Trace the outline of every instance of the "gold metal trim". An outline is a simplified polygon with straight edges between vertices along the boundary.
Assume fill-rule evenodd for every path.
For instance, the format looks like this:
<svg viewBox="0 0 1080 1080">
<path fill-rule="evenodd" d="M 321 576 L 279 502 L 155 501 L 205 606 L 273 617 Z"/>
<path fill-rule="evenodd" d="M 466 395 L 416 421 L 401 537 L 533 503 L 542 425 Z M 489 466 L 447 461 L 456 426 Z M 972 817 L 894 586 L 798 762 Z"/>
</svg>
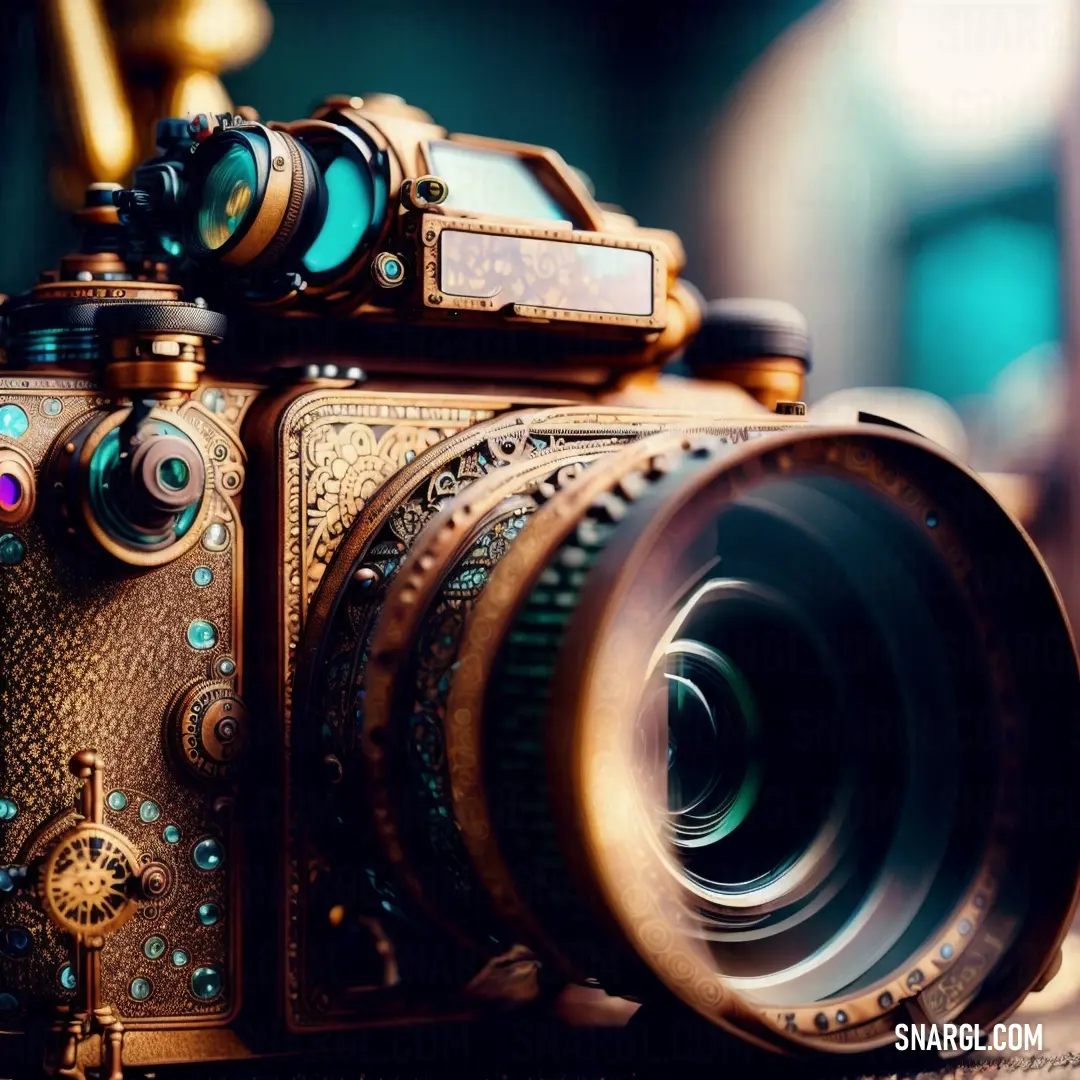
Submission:
<svg viewBox="0 0 1080 1080">
<path fill-rule="evenodd" d="M 660 243 L 621 235 L 560 229 L 548 226 L 508 223 L 436 214 L 423 214 L 419 230 L 422 242 L 422 303 L 426 310 L 459 311 L 489 315 L 503 312 L 507 307 L 518 317 L 648 331 L 662 331 L 666 324 L 668 260 L 667 250 Z M 647 316 L 626 315 L 517 304 L 495 306 L 489 299 L 457 296 L 444 293 L 441 288 L 439 242 L 443 230 L 558 242 L 568 242 L 608 248 L 642 251 L 650 254 L 653 261 L 653 313 Z"/>
<path fill-rule="evenodd" d="M 221 255 L 221 262 L 229 265 L 242 266 L 251 263 L 265 250 L 278 234 L 287 209 L 294 183 L 302 183 L 302 175 L 293 171 L 292 160 L 297 151 L 286 142 L 287 136 L 263 125 L 253 125 L 266 137 L 269 147 L 269 167 L 263 199 L 256 209 L 255 216 L 247 231 L 234 248 Z"/>
</svg>

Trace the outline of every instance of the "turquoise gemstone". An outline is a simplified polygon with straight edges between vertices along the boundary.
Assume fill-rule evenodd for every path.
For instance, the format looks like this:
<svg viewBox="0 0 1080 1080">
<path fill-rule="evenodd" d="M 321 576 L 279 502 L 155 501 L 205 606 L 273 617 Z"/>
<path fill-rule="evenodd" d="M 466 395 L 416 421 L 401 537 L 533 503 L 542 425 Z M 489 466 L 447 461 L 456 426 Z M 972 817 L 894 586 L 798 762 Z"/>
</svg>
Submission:
<svg viewBox="0 0 1080 1080">
<path fill-rule="evenodd" d="M 195 847 L 192 854 L 193 861 L 198 868 L 205 871 L 211 871 L 217 869 L 223 861 L 224 855 L 223 847 L 217 839 L 208 838 L 199 842 Z"/>
<path fill-rule="evenodd" d="M 42 410 L 45 415 L 52 417 L 58 415 L 62 410 L 62 403 L 60 399 L 52 398 L 44 399 L 42 406 Z"/>
<path fill-rule="evenodd" d="M 927 528 L 936 528 L 938 524 L 938 518 L 936 514 L 930 511 L 926 516 L 925 521 Z"/>
<path fill-rule="evenodd" d="M 72 991 L 76 989 L 77 983 L 75 972 L 71 965 L 65 965 L 59 970 L 58 980 L 61 987 L 65 990 Z"/>
<path fill-rule="evenodd" d="M 175 844 L 179 842 L 181 838 L 181 831 L 176 825 L 170 824 L 165 827 L 162 834 L 164 841 L 170 844 Z"/>
<path fill-rule="evenodd" d="M 157 475 L 159 483 L 166 489 L 173 492 L 182 492 L 188 483 L 190 478 L 190 470 L 188 464 L 181 457 L 168 457 L 158 466 Z"/>
<path fill-rule="evenodd" d="M 159 819 L 161 815 L 161 809 L 157 804 L 149 800 L 141 802 L 139 809 L 139 815 L 141 820 L 146 823 L 152 823 Z"/>
<path fill-rule="evenodd" d="M 6 798 L 0 798 L 0 821 L 9 821 L 15 818 L 18 812 L 18 806 L 13 800 Z"/>
<path fill-rule="evenodd" d="M 0 1013 L 16 1011 L 19 1007 L 18 999 L 12 994 L 8 993 L 0 993 Z"/>
<path fill-rule="evenodd" d="M 29 422 L 26 412 L 16 404 L 7 404 L 0 407 L 0 434 L 15 439 L 19 438 L 28 430 Z"/>
<path fill-rule="evenodd" d="M 189 959 L 187 952 L 181 949 L 177 949 L 173 951 L 171 959 L 172 963 L 175 967 L 183 967 L 188 963 Z"/>
<path fill-rule="evenodd" d="M 28 956 L 33 950 L 33 939 L 29 931 L 21 926 L 6 926 L 0 932 L 0 953 L 12 959 L 22 959 Z"/>
<path fill-rule="evenodd" d="M 203 651 L 213 648 L 217 641 L 217 630 L 211 623 L 199 620 L 195 620 L 189 626 L 187 632 L 187 640 L 190 646 L 196 650 Z"/>
<path fill-rule="evenodd" d="M 127 808 L 128 802 L 126 795 L 122 791 L 114 790 L 107 797 L 107 804 L 109 808 L 115 812 L 120 812 Z"/>
<path fill-rule="evenodd" d="M 144 942 L 143 949 L 144 955 L 151 960 L 156 960 L 162 957 L 166 950 L 166 941 L 160 936 L 156 935 L 149 938 Z"/>
<path fill-rule="evenodd" d="M 26 548 L 22 540 L 10 533 L 0 534 L 0 565 L 13 566 L 19 564 L 25 556 Z"/>
<path fill-rule="evenodd" d="M 224 412 L 227 406 L 227 401 L 224 392 L 218 388 L 209 388 L 203 392 L 201 400 L 204 407 L 214 413 L 220 413 Z"/>
<path fill-rule="evenodd" d="M 7 870 L 0 868 L 0 893 L 4 893 L 13 892 L 15 883 L 11 875 Z"/>
<path fill-rule="evenodd" d="M 210 902 L 206 902 L 198 906 L 197 913 L 197 917 L 200 924 L 204 926 L 211 926 L 217 923 L 220 918 L 220 910 L 217 904 Z"/>
<path fill-rule="evenodd" d="M 194 570 L 192 577 L 194 584 L 199 587 L 205 587 L 211 584 L 213 577 L 213 572 L 209 567 L 201 566 Z"/>
<path fill-rule="evenodd" d="M 191 978 L 191 989 L 195 997 L 204 1000 L 210 1000 L 221 994 L 222 982 L 220 974 L 216 968 L 207 966 L 195 968 Z"/>
<path fill-rule="evenodd" d="M 151 995 L 152 989 L 151 981 L 145 978 L 137 977 L 131 983 L 129 989 L 130 996 L 137 1001 L 141 1001 L 145 1000 Z"/>
</svg>

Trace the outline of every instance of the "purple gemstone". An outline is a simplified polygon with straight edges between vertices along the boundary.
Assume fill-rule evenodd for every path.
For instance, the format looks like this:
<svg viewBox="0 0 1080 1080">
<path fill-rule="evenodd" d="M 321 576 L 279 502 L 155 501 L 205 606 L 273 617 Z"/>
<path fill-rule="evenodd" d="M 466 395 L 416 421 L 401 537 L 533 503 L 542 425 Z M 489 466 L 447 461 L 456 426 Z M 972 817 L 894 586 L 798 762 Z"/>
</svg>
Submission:
<svg viewBox="0 0 1080 1080">
<path fill-rule="evenodd" d="M 22 498 L 22 487 L 17 478 L 10 474 L 4 472 L 0 477 L 0 509 L 11 511 L 18 506 Z"/>
</svg>

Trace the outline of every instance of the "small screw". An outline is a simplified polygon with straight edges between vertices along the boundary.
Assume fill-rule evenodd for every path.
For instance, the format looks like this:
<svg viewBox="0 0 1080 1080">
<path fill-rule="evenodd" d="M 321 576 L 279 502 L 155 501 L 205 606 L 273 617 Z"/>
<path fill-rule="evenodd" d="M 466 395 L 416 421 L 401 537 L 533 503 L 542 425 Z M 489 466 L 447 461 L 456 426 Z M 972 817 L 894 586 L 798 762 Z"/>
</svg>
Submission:
<svg viewBox="0 0 1080 1080">
<path fill-rule="evenodd" d="M 236 737 L 238 728 L 235 719 L 231 718 L 224 718 L 216 726 L 215 732 L 219 740 L 224 743 L 230 742 Z"/>
<path fill-rule="evenodd" d="M 283 171 L 285 166 L 285 161 L 284 157 L 279 155 L 274 158 L 272 162 L 273 169 L 276 171 Z"/>
<path fill-rule="evenodd" d="M 448 195 L 448 188 L 446 184 L 441 178 L 433 176 L 420 177 L 416 182 L 416 190 L 419 197 L 429 204 L 438 204 L 444 201 Z"/>
<path fill-rule="evenodd" d="M 449 188 L 447 184 L 442 178 L 431 175 L 426 175 L 413 179 L 408 179 L 403 182 L 400 189 L 400 199 L 407 209 L 420 210 L 445 202 L 449 194 Z"/>
</svg>

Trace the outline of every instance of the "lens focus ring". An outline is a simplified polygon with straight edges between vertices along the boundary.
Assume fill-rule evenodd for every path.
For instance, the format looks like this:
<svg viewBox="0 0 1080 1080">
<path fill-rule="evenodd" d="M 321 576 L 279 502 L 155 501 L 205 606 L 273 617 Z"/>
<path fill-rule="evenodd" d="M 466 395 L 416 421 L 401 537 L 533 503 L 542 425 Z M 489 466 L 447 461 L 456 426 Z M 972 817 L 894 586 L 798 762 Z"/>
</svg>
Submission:
<svg viewBox="0 0 1080 1080">
<path fill-rule="evenodd" d="M 184 333 L 220 340 L 226 334 L 227 322 L 225 316 L 202 306 L 180 301 L 158 301 L 108 299 L 84 303 L 47 302 L 13 307 L 8 311 L 9 331 L 12 336 L 34 331 L 95 330 L 110 335 L 120 335 L 139 332 Z"/>
</svg>

